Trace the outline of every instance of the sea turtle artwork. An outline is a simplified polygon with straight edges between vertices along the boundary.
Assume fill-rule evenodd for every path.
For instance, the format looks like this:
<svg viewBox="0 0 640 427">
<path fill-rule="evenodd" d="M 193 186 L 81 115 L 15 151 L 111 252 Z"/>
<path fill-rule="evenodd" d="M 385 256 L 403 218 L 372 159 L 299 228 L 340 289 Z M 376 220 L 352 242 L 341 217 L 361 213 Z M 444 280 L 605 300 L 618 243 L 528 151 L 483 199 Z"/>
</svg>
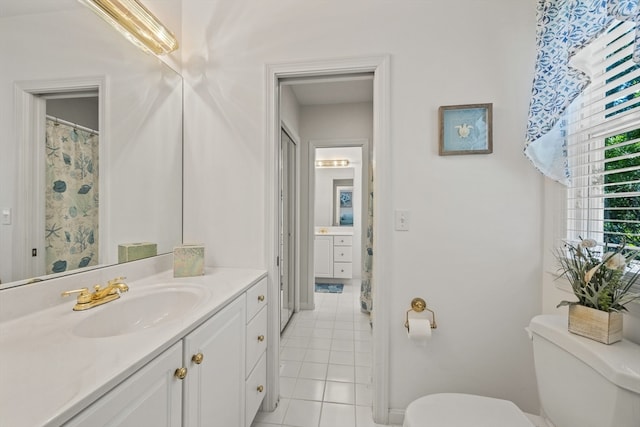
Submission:
<svg viewBox="0 0 640 427">
<path fill-rule="evenodd" d="M 473 126 L 471 126 L 465 123 L 462 124 L 454 127 L 457 129 L 458 135 L 462 138 L 467 138 L 473 128 Z"/>
</svg>

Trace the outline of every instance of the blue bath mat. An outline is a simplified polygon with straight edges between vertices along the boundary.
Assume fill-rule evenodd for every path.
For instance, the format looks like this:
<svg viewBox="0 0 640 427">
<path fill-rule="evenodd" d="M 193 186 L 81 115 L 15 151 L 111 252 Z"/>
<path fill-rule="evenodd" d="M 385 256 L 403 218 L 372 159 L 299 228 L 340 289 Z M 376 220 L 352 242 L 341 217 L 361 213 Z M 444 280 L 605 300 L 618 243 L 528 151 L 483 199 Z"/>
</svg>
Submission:
<svg viewBox="0 0 640 427">
<path fill-rule="evenodd" d="M 342 293 L 344 285 L 343 284 L 323 283 L 316 283 L 315 286 L 315 292 L 322 293 Z"/>
</svg>

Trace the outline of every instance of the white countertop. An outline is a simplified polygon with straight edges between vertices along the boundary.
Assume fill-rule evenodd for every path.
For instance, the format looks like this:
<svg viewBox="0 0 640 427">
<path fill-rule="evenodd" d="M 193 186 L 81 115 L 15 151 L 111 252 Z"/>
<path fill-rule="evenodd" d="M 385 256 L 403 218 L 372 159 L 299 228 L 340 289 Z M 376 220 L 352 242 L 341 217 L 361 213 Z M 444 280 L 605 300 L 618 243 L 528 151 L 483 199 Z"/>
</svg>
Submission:
<svg viewBox="0 0 640 427">
<path fill-rule="evenodd" d="M 23 427 L 56 426 L 65 422 L 179 340 L 267 274 L 262 270 L 215 268 L 207 269 L 204 276 L 175 279 L 170 271 L 128 283 L 130 289 L 120 299 L 86 311 L 74 312 L 75 298 L 70 298 L 69 302 L 11 320 L 0 323 L 0 426 Z M 182 283 L 191 283 L 205 286 L 207 295 L 197 306 L 182 318 L 140 331 L 114 337 L 89 338 L 76 336 L 71 330 L 84 319 L 99 310 L 105 310 L 159 283 L 171 283 L 178 286 Z"/>
</svg>

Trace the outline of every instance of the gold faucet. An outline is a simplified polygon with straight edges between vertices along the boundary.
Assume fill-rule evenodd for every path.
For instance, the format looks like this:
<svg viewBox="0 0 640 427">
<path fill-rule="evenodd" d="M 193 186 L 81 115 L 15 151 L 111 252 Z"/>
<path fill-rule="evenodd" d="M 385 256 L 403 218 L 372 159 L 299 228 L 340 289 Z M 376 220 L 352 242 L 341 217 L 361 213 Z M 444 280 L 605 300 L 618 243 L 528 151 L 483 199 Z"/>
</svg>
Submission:
<svg viewBox="0 0 640 427">
<path fill-rule="evenodd" d="M 99 285 L 94 285 L 94 292 L 90 293 L 87 287 L 79 289 L 66 291 L 61 294 L 65 297 L 75 293 L 78 293 L 76 305 L 73 308 L 74 311 L 83 311 L 106 303 L 120 298 L 121 292 L 126 292 L 129 288 L 127 284 L 123 281 L 125 277 L 121 277 L 107 281 L 107 285 L 103 288 Z"/>
</svg>

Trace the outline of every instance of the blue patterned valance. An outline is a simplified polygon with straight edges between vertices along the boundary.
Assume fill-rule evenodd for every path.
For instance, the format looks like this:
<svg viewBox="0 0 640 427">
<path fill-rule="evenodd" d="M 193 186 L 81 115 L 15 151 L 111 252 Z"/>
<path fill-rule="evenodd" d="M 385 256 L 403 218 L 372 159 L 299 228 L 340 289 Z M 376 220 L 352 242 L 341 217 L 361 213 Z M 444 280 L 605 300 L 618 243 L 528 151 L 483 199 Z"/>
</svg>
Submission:
<svg viewBox="0 0 640 427">
<path fill-rule="evenodd" d="M 571 103 L 584 89 L 590 82 L 589 77 L 583 72 L 571 66 L 570 60 L 578 51 L 586 46 L 609 27 L 614 19 L 636 22 L 636 31 L 634 53 L 634 61 L 640 62 L 640 0 L 539 0 L 537 11 L 537 58 L 530 105 L 526 138 L 525 153 L 537 168 L 547 176 L 557 181 L 567 184 L 570 179 L 567 166 L 566 153 L 566 142 L 563 115 Z"/>
</svg>

